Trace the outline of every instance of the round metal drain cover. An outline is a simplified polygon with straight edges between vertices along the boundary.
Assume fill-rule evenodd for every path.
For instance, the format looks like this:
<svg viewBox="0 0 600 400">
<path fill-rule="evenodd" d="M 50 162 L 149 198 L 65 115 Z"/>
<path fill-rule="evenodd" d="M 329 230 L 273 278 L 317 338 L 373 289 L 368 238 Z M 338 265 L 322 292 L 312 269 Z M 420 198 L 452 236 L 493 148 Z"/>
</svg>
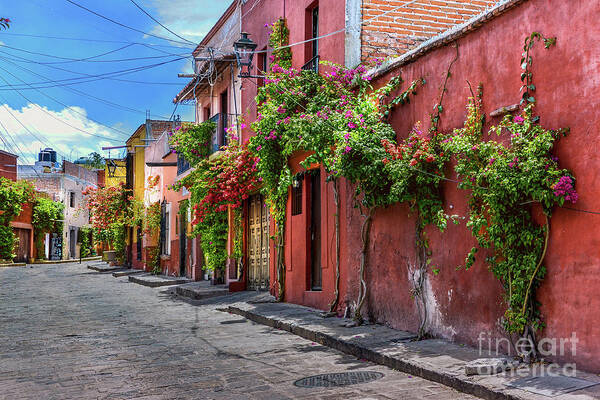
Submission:
<svg viewBox="0 0 600 400">
<path fill-rule="evenodd" d="M 322 374 L 300 379 L 294 382 L 294 385 L 300 387 L 312 388 L 317 387 L 334 387 L 352 385 L 366 383 L 382 378 L 385 374 L 372 371 L 357 371 L 355 372 L 346 372 L 340 373 Z"/>
</svg>

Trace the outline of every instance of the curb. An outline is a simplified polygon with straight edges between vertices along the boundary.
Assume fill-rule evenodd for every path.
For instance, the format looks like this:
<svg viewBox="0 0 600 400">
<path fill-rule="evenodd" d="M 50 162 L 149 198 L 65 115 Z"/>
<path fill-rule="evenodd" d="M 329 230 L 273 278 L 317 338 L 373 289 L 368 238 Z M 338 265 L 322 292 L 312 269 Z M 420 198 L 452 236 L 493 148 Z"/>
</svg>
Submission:
<svg viewBox="0 0 600 400">
<path fill-rule="evenodd" d="M 6 263 L 4 264 L 0 264 L 0 268 L 21 267 L 25 267 L 26 265 L 26 263 Z"/>
<path fill-rule="evenodd" d="M 76 263 L 80 261 L 80 259 L 76 258 L 78 259 L 58 260 L 41 260 L 31 263 L 28 264 L 33 265 L 40 264 L 38 265 L 49 264 L 55 264 L 72 263 Z M 93 256 L 95 257 L 91 257 L 83 258 L 82 257 L 81 262 L 94 261 L 100 260 L 103 258 L 100 256 Z"/>
<path fill-rule="evenodd" d="M 303 327 L 296 324 L 268 317 L 233 306 L 229 306 L 220 310 L 242 316 L 249 320 L 277 329 L 286 331 L 306 339 L 371 362 L 432 381 L 436 382 L 455 389 L 461 392 L 490 400 L 523 400 L 521 396 L 515 396 L 475 382 L 465 380 L 442 371 L 436 370 L 428 364 L 404 359 L 390 357 L 358 344 L 339 339 L 331 335 Z"/>
</svg>

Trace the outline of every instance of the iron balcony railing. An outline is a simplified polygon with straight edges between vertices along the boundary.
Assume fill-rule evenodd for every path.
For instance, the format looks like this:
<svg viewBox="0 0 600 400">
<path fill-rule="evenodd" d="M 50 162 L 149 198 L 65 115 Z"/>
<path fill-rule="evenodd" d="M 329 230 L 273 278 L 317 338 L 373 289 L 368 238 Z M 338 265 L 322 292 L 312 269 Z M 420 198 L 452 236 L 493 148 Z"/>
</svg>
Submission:
<svg viewBox="0 0 600 400">
<path fill-rule="evenodd" d="M 190 169 L 190 165 L 188 161 L 181 154 L 177 154 L 177 175 L 179 175 L 185 172 Z"/>
<path fill-rule="evenodd" d="M 219 151 L 222 146 L 226 145 L 226 131 L 225 133 L 226 125 L 226 114 L 218 113 L 211 117 L 210 121 L 215 123 L 216 125 L 215 131 L 212 136 L 212 153 Z"/>
<path fill-rule="evenodd" d="M 236 114 L 218 113 L 209 119 L 216 124 L 215 132 L 213 133 L 212 140 L 212 153 L 219 151 L 224 145 L 225 147 L 228 143 L 228 136 L 226 131 L 229 126 L 234 125 L 237 121 L 238 115 Z"/>
<path fill-rule="evenodd" d="M 319 69 L 319 60 L 320 56 L 316 55 L 304 65 L 301 69 L 304 70 L 312 71 L 316 73 L 318 73 Z"/>
</svg>

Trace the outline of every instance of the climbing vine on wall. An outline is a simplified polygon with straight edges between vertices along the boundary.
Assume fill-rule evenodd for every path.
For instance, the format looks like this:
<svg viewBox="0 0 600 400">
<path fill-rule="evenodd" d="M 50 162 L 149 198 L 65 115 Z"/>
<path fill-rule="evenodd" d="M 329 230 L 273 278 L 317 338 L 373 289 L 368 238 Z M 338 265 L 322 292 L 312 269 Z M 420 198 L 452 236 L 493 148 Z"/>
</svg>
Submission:
<svg viewBox="0 0 600 400">
<path fill-rule="evenodd" d="M 506 115 L 499 124 L 490 128 L 489 135 L 501 137 L 501 141 L 489 140 L 484 142 L 484 117 L 481 107 L 482 87 L 469 100 L 467 118 L 463 127 L 443 141 L 445 150 L 456 157 L 455 171 L 462 181 L 458 186 L 470 192 L 468 226 L 476 239 L 479 246 L 491 249 L 492 253 L 486 260 L 495 276 L 500 280 L 504 288 L 507 307 L 504 317 L 504 327 L 508 333 L 535 340 L 535 333 L 543 324 L 535 298 L 535 291 L 539 286 L 546 272 L 543 262 L 547 250 L 551 216 L 554 206 L 561 206 L 566 202 L 574 203 L 578 200 L 573 173 L 559 166 L 557 157 L 552 154 L 556 141 L 568 133 L 568 129 L 553 130 L 544 128 L 539 124 L 539 117 L 533 115 L 535 99 L 531 94 L 535 89 L 530 68 L 532 61 L 530 52 L 535 39 L 544 41 L 546 49 L 556 43 L 555 37 L 548 39 L 535 31 L 526 38 L 522 62 L 524 72 L 521 76 L 524 108 L 519 115 Z M 474 247 L 469 253 L 465 262 L 467 269 L 475 262 L 478 248 Z M 538 206 L 546 222 L 541 226 L 533 216 Z"/>
<path fill-rule="evenodd" d="M 487 260 L 494 274 L 502 283 L 506 291 L 507 310 L 503 321 L 507 332 L 527 335 L 527 329 L 536 330 L 542 326 L 534 294 L 546 272 L 542 262 L 547 249 L 549 230 L 549 221 L 554 205 L 562 206 L 565 201 L 574 203 L 579 198 L 574 188 L 575 178 L 568 170 L 560 168 L 558 160 L 552 153 L 556 140 L 568 133 L 567 129 L 549 130 L 540 126 L 533 115 L 533 104 L 527 105 L 519 116 L 505 116 L 500 124 L 489 129 L 491 133 L 508 139 L 508 144 L 491 140 L 482 142 L 483 132 L 481 105 L 481 91 L 469 101 L 467 120 L 463 128 L 456 131 L 446 142 L 446 149 L 456 156 L 456 172 L 463 179 L 459 187 L 470 191 L 468 226 L 481 247 L 490 248 L 494 251 Z M 532 209 L 535 204 L 540 205 L 546 221 L 542 227 L 533 218 Z M 473 248 L 466 259 L 467 269 L 474 263 L 477 248 Z"/>
<path fill-rule="evenodd" d="M 25 205 L 33 199 L 34 193 L 33 187 L 29 182 L 23 181 L 19 181 L 15 182 L 0 176 L 0 259 L 12 261 L 15 256 L 15 246 L 18 244 L 14 234 L 13 229 L 10 225 L 10 221 L 21 213 Z"/>
<path fill-rule="evenodd" d="M 331 63 L 323 62 L 327 70 L 322 76 L 312 71 L 300 71 L 274 64 L 257 97 L 258 116 L 252 127 L 257 134 L 250 141 L 249 147 L 258 157 L 258 173 L 263 182 L 263 190 L 276 224 L 275 238 L 277 252 L 278 296 L 281 301 L 284 295 L 283 239 L 285 235 L 285 214 L 288 191 L 292 181 L 292 174 L 288 162 L 289 158 L 300 151 L 306 151 L 310 155 L 300 164 L 305 168 L 319 164 L 325 172 L 327 181 L 332 181 L 337 194 L 337 178 L 346 177 L 355 186 L 357 203 L 365 217 L 361 271 L 363 279 L 368 243 L 368 235 L 373 209 L 388 204 L 391 182 L 383 170 L 383 161 L 386 153 L 381 140 L 395 141 L 395 133 L 389 124 L 384 120 L 390 109 L 408 101 L 408 95 L 416 93 L 417 85 L 426 82 L 422 79 L 416 81 L 405 91 L 396 96 L 392 96 L 403 82 L 401 78 L 396 79 L 388 85 L 374 92 L 371 89 L 365 64 L 352 70 Z M 366 297 L 366 284 L 362 278 L 356 315 L 360 317 L 360 309 Z M 337 304 L 337 294 L 332 303 L 332 310 Z"/>
<path fill-rule="evenodd" d="M 35 243 L 38 258 L 43 258 L 44 254 L 43 237 L 46 233 L 57 233 L 62 234 L 63 224 L 62 222 L 63 218 L 64 203 L 54 201 L 47 196 L 42 194 L 36 194 L 32 212 L 32 224 L 34 228 Z"/>
<path fill-rule="evenodd" d="M 196 157 L 190 161 L 194 170 L 174 186 L 173 190 L 179 190 L 184 186 L 190 191 L 193 214 L 193 234 L 201 236 L 201 244 L 205 259 L 206 268 L 210 270 L 223 269 L 227 263 L 228 213 L 229 208 L 236 210 L 234 216 L 238 213 L 244 200 L 259 189 L 259 179 L 256 173 L 256 165 L 257 161 L 245 146 L 240 146 L 237 140 L 231 140 L 219 156 L 213 159 Z M 179 132 L 171 137 L 177 152 L 190 150 L 182 150 L 186 145 L 178 140 Z M 242 235 L 235 235 L 234 250 L 241 245 L 235 244 L 242 239 Z M 236 257 L 236 253 L 231 256 Z"/>
<path fill-rule="evenodd" d="M 131 189 L 127 189 L 124 183 L 120 183 L 118 186 L 94 188 L 90 187 L 83 191 L 85 198 L 85 207 L 90 211 L 90 223 L 96 232 L 94 236 L 96 239 L 107 244 L 110 249 L 115 249 L 115 246 L 121 248 L 118 255 L 122 262 L 125 254 L 124 247 L 124 226 L 130 224 L 134 217 L 134 203 Z"/>
<path fill-rule="evenodd" d="M 181 155 L 191 164 L 196 164 L 205 158 L 209 156 L 212 150 L 212 136 L 215 132 L 216 128 L 216 123 L 211 121 L 206 121 L 199 124 L 185 123 L 178 127 L 172 132 L 169 133 L 169 144 L 173 147 L 174 151 Z"/>
<path fill-rule="evenodd" d="M 4 29 L 8 29 L 10 26 L 11 20 L 8 18 L 2 18 L 4 17 L 0 18 L 0 30 Z"/>
<path fill-rule="evenodd" d="M 290 68 L 292 60 L 292 52 L 290 47 L 287 47 L 289 43 L 289 30 L 287 26 L 287 20 L 282 17 L 270 25 L 271 31 L 269 37 L 269 46 L 273 49 L 270 60 L 272 64 L 276 64 L 284 68 Z"/>
</svg>

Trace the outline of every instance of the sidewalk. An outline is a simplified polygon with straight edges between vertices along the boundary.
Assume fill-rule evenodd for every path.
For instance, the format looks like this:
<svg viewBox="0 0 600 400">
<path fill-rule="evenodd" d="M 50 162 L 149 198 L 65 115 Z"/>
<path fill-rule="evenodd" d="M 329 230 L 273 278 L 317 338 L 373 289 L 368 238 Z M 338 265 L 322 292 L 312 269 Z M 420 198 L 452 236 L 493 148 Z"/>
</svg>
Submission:
<svg viewBox="0 0 600 400">
<path fill-rule="evenodd" d="M 366 360 L 449 386 L 463 392 L 487 399 L 546 400 L 550 398 L 558 400 L 577 400 L 600 399 L 600 376 L 577 371 L 577 378 L 548 376 L 541 376 L 533 371 L 531 366 L 520 366 L 516 371 L 490 375 L 465 375 L 465 367 L 468 362 L 486 357 L 478 354 L 476 349 L 437 339 L 414 341 L 415 335 L 409 332 L 395 330 L 381 325 L 365 325 L 351 328 L 345 327 L 352 320 L 334 317 L 324 318 L 321 311 L 287 303 L 259 302 L 252 303 L 243 301 L 235 303 L 225 304 L 219 310 L 239 315 L 258 323 L 289 332 L 307 339 Z"/>
</svg>

